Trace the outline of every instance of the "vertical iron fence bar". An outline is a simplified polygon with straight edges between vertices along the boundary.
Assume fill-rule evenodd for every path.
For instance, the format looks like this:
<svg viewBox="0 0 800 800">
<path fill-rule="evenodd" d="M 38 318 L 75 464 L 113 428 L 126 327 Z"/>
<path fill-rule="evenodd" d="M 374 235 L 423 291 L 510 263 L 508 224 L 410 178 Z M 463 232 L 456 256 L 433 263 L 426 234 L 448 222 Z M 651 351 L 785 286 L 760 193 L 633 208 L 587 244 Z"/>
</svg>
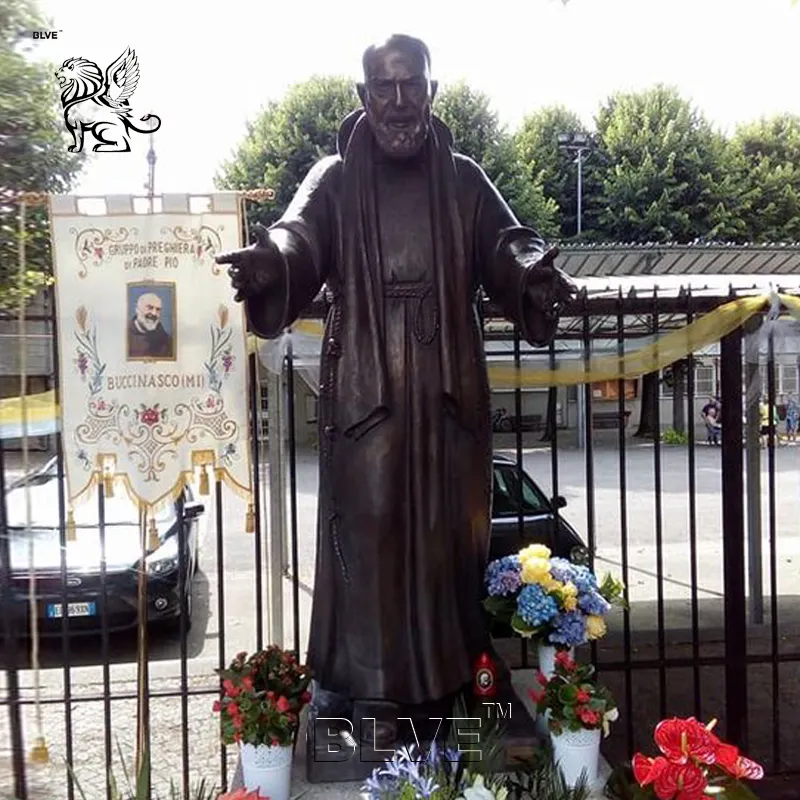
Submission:
<svg viewBox="0 0 800 800">
<path fill-rule="evenodd" d="M 688 486 L 690 562 L 692 648 L 693 672 L 693 704 L 695 718 L 701 719 L 702 711 L 699 661 L 700 656 L 698 579 L 697 524 L 695 434 L 695 361 L 693 353 L 689 353 L 686 361 L 687 375 L 686 387 L 687 391 L 687 404 Z M 686 324 L 691 324 L 694 320 L 691 285 L 686 294 Z"/>
<path fill-rule="evenodd" d="M 18 664 L 19 660 L 17 641 L 17 634 L 13 627 L 11 615 L 7 613 L 2 615 L 2 620 L 8 701 L 8 712 L 12 752 L 12 766 L 15 796 L 21 800 L 27 800 L 28 796 L 27 792 L 24 753 L 24 746 L 20 708 L 20 694 Z M 6 498 L 5 463 L 5 453 L 4 440 L 0 436 L 0 598 L 3 608 L 9 608 L 12 591 L 11 580 L 10 539 L 8 531 L 8 522 Z"/>
<path fill-rule="evenodd" d="M 188 569 L 191 564 L 186 527 L 185 504 L 186 494 L 182 493 L 180 501 L 178 519 L 178 575 L 180 614 L 179 618 L 180 666 L 181 745 L 182 789 L 184 800 L 189 800 L 190 783 L 189 764 L 189 743 L 188 736 L 189 724 L 188 705 L 187 642 L 188 632 L 187 628 L 189 608 L 187 587 L 191 591 L 192 572 Z M 196 525 L 195 518 L 189 524 Z"/>
<path fill-rule="evenodd" d="M 585 418 L 583 428 L 585 432 L 585 440 L 584 444 L 585 464 L 587 516 L 587 532 L 590 568 L 594 571 L 596 544 L 595 513 L 594 478 L 593 425 L 592 418 L 592 385 L 589 379 L 581 388 L 584 392 L 584 410 Z M 584 290 L 583 297 L 583 317 L 582 338 L 584 369 L 585 373 L 590 370 L 591 347 L 591 332 L 588 302 L 588 295 Z M 598 665 L 596 639 L 590 642 L 591 662 Z"/>
<path fill-rule="evenodd" d="M 721 338 L 720 353 L 720 369 L 722 400 L 722 465 L 721 488 L 722 500 L 725 637 L 725 698 L 726 740 L 747 752 L 747 629 L 746 606 L 744 494 L 742 439 L 743 435 L 742 366 L 742 332 L 740 328 Z M 736 297 L 731 289 L 731 298 Z"/>
<path fill-rule="evenodd" d="M 263 647 L 264 609 L 263 604 L 262 563 L 262 544 L 260 490 L 261 481 L 259 444 L 260 440 L 260 387 L 258 381 L 257 360 L 258 356 L 255 352 L 251 357 L 249 365 L 251 417 L 251 437 L 253 481 L 252 485 L 254 520 L 254 538 L 256 609 L 256 647 L 259 652 Z"/>
<path fill-rule="evenodd" d="M 71 678 L 71 650 L 69 636 L 69 614 L 62 612 L 61 625 L 61 643 L 64 690 L 63 694 L 65 727 L 65 752 L 67 768 L 67 800 L 74 800 L 75 790 L 73 777 L 74 761 Z M 62 610 L 68 608 L 68 593 L 67 576 L 68 568 L 67 557 L 66 516 L 67 512 L 66 503 L 64 459 L 62 431 L 59 427 L 54 436 L 56 451 L 58 491 L 61 598 Z M 53 368 L 54 396 L 55 408 L 60 409 L 60 345 L 56 320 L 55 293 L 50 291 L 50 315 Z"/>
<path fill-rule="evenodd" d="M 215 503 L 217 566 L 217 596 L 218 632 L 218 666 L 221 671 L 226 668 L 225 625 L 224 570 L 224 517 L 222 483 L 219 476 L 215 476 Z M 221 739 L 220 750 L 220 770 L 221 792 L 225 793 L 228 789 L 227 760 L 227 747 Z M 220 676 L 220 701 L 224 698 L 223 680 Z M 223 720 L 220 716 L 220 734 L 223 735 Z"/>
<path fill-rule="evenodd" d="M 292 589 L 294 650 L 298 659 L 303 660 L 300 648 L 299 574 L 297 491 L 296 438 L 294 371 L 293 352 L 291 341 L 289 341 L 286 357 L 287 373 L 287 421 L 289 445 L 289 476 L 291 531 Z M 336 431 L 331 431 L 334 436 Z"/>
<path fill-rule="evenodd" d="M 97 506 L 98 510 L 98 525 L 100 544 L 100 577 L 101 591 L 100 595 L 101 607 L 101 647 L 103 694 L 104 736 L 106 794 L 107 800 L 112 800 L 111 764 L 112 760 L 110 667 L 109 650 L 109 631 L 108 608 L 106 530 L 105 507 L 105 488 L 101 472 L 98 482 Z M 68 606 L 63 606 L 61 614 L 68 614 Z M 143 563 L 140 568 L 146 569 Z"/>
<path fill-rule="evenodd" d="M 558 442 L 558 415 L 556 407 L 558 403 L 558 386 L 550 390 L 555 392 L 555 401 L 552 408 L 552 418 L 549 422 L 551 437 L 550 445 L 551 465 L 551 483 L 553 500 L 559 497 Z M 557 502 L 553 502 L 553 516 L 554 522 L 551 542 L 554 550 L 559 538 L 559 532 L 561 524 L 560 515 L 560 509 Z M 555 344 L 555 340 L 549 345 L 549 368 L 553 373 L 557 368 Z"/>
<path fill-rule="evenodd" d="M 523 470 L 522 451 L 522 395 L 520 382 L 521 378 L 521 338 L 519 328 L 515 324 L 513 346 L 515 372 L 517 380 L 514 390 L 515 414 L 516 419 L 515 428 L 515 443 L 518 485 L 517 489 L 518 515 L 518 537 L 521 542 L 524 536 L 524 522 L 523 505 L 524 499 L 522 474 Z M 522 667 L 528 668 L 528 644 L 526 638 L 520 636 L 520 648 Z"/>
<path fill-rule="evenodd" d="M 655 502 L 655 530 L 656 546 L 658 650 L 659 670 L 659 700 L 660 718 L 665 718 L 667 714 L 667 688 L 665 660 L 666 652 L 664 593 L 664 570 L 662 502 L 661 439 L 661 371 L 656 372 L 656 382 L 653 427 L 654 486 Z M 653 307 L 652 326 L 654 338 L 657 342 L 659 334 L 659 318 L 658 287 L 653 289 Z"/>
<path fill-rule="evenodd" d="M 625 423 L 625 380 L 622 376 L 618 382 L 618 403 L 619 425 L 618 431 L 619 465 L 620 532 L 622 579 L 625 587 L 624 592 L 625 602 L 629 604 L 629 573 L 627 491 L 626 436 Z M 624 666 L 625 671 L 626 751 L 632 753 L 635 748 L 635 735 L 633 701 L 631 650 L 632 646 L 631 635 L 630 611 L 625 609 L 623 619 Z M 624 303 L 622 289 L 620 287 L 617 300 L 617 351 L 621 369 L 625 353 L 624 324 Z"/>
<path fill-rule="evenodd" d="M 775 376 L 774 323 L 769 323 L 768 338 L 767 385 L 768 427 L 768 517 L 770 544 L 770 580 L 771 666 L 773 730 L 773 772 L 779 772 L 781 759 L 780 734 L 780 680 L 779 627 L 777 555 L 776 528 L 776 456 L 777 436 L 774 412 L 776 395 Z"/>
</svg>

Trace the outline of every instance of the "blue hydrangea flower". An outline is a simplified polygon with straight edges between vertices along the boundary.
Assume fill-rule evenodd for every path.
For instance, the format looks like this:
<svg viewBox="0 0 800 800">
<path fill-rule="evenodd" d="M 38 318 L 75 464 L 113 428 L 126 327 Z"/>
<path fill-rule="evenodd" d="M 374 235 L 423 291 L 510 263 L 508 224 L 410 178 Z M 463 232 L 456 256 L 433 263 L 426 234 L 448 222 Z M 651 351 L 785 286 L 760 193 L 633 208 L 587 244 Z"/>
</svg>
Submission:
<svg viewBox="0 0 800 800">
<path fill-rule="evenodd" d="M 519 557 L 515 555 L 501 558 L 491 562 L 486 569 L 485 580 L 488 593 L 493 596 L 504 596 L 512 594 L 518 590 L 521 584 L 520 572 L 521 566 Z"/>
<path fill-rule="evenodd" d="M 561 557 L 555 557 L 550 559 L 551 567 L 551 574 L 554 579 L 562 583 L 570 581 L 575 582 L 575 574 L 576 565 Z"/>
<path fill-rule="evenodd" d="M 598 586 L 596 576 L 586 566 L 580 565 L 573 565 L 574 575 L 572 580 L 580 594 L 598 590 Z"/>
<path fill-rule="evenodd" d="M 596 591 L 590 591 L 586 593 L 579 594 L 578 599 L 578 606 L 585 614 L 602 616 L 606 614 L 611 607 L 609 602 Z"/>
<path fill-rule="evenodd" d="M 552 621 L 552 630 L 549 637 L 550 642 L 554 644 L 563 644 L 569 646 L 576 646 L 585 643 L 587 640 L 584 615 L 579 611 L 572 611 L 558 614 Z"/>
<path fill-rule="evenodd" d="M 525 585 L 520 594 L 518 600 L 518 613 L 525 622 L 533 627 L 537 627 L 548 622 L 558 614 L 558 607 L 555 599 L 546 593 L 540 585 L 536 584 Z"/>
</svg>

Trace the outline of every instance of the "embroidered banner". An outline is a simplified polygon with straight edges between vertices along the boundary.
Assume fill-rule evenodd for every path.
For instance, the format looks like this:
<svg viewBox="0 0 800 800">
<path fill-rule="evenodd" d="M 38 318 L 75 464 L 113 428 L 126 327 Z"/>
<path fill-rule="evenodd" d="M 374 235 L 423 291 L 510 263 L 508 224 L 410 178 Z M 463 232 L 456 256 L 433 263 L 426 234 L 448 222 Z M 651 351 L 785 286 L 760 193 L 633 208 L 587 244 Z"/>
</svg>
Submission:
<svg viewBox="0 0 800 800">
<path fill-rule="evenodd" d="M 60 362 L 60 399 L 68 499 L 72 506 L 89 500 L 98 481 L 103 480 L 108 493 L 121 485 L 143 511 L 153 513 L 179 494 L 184 484 L 199 476 L 202 488 L 208 485 L 209 470 L 243 498 L 251 502 L 246 326 L 242 307 L 235 303 L 226 268 L 214 263 L 216 253 L 241 246 L 238 196 L 233 193 L 206 197 L 208 209 L 199 214 L 189 211 L 196 198 L 164 195 L 161 213 L 134 213 L 133 197 L 105 197 L 105 215 L 80 213 L 89 200 L 68 196 L 50 197 L 50 214 L 55 263 Z"/>
</svg>

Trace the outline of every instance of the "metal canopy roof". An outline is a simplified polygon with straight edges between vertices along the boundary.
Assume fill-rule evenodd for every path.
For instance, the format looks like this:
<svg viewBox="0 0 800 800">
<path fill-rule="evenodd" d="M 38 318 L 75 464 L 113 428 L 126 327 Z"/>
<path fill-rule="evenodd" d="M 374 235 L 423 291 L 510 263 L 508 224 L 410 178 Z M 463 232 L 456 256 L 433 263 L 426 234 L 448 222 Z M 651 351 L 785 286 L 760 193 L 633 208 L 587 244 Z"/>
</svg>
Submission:
<svg viewBox="0 0 800 800">
<path fill-rule="evenodd" d="M 742 245 L 722 243 L 694 244 L 634 244 L 615 243 L 611 244 L 561 245 L 558 266 L 573 277 L 584 278 L 610 276 L 705 275 L 755 275 L 800 273 L 800 243 L 770 244 L 758 245 L 748 244 Z"/>
</svg>

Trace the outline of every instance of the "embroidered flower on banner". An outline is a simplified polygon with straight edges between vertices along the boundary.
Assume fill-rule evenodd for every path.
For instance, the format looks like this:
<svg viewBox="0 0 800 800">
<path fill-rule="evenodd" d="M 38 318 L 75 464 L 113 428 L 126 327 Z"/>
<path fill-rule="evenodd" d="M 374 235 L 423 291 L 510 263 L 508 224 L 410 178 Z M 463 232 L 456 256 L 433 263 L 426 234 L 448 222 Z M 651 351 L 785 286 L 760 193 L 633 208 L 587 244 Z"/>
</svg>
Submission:
<svg viewBox="0 0 800 800">
<path fill-rule="evenodd" d="M 141 404 L 141 408 L 135 411 L 137 421 L 148 426 L 153 426 L 166 421 L 167 417 L 167 409 L 161 409 L 158 403 L 150 407 L 145 404 Z"/>
</svg>

